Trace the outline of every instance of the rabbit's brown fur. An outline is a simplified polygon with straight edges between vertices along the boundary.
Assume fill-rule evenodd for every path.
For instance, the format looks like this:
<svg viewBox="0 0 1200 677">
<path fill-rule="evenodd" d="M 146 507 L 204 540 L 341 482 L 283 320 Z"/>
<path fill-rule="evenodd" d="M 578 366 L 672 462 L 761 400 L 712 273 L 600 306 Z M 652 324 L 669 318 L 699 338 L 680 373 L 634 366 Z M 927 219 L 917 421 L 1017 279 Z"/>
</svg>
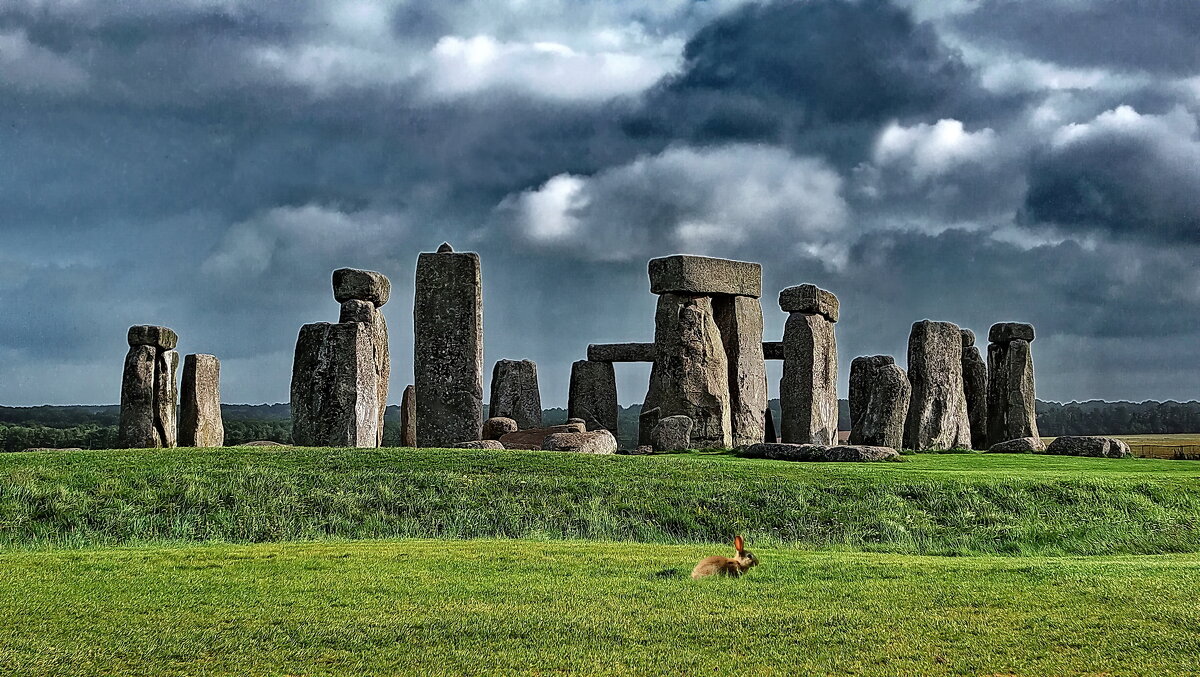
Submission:
<svg viewBox="0 0 1200 677">
<path fill-rule="evenodd" d="M 757 558 L 751 552 L 744 550 L 744 539 L 740 535 L 735 538 L 734 546 L 737 552 L 734 558 L 719 556 L 711 556 L 700 561 L 693 570 L 691 576 L 694 580 L 714 575 L 738 577 L 745 573 L 752 567 L 758 564 Z"/>
</svg>

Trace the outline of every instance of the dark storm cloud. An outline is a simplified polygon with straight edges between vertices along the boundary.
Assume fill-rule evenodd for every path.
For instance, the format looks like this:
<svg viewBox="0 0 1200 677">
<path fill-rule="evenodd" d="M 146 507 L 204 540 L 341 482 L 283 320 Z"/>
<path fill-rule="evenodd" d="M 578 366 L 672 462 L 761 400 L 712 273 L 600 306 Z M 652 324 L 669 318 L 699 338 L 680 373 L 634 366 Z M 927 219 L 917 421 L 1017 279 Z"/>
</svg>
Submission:
<svg viewBox="0 0 1200 677">
<path fill-rule="evenodd" d="M 1013 48 L 1037 58 L 1072 66 L 1102 66 L 1120 70 L 1139 70 L 1176 75 L 1196 74 L 1200 68 L 1200 3 L 1184 0 L 1104 0 L 1096 2 L 1080 2 L 1073 0 L 1049 0 L 1031 3 L 1014 0 L 983 0 L 978 8 L 958 19 L 956 25 L 977 40 Z"/>
</svg>

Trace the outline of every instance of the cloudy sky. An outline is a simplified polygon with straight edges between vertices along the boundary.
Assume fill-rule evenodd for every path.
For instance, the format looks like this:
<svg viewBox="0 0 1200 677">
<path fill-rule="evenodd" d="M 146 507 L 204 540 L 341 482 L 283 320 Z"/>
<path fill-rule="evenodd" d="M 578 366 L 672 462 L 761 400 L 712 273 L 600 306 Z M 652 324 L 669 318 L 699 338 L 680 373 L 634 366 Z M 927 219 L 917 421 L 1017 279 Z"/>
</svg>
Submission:
<svg viewBox="0 0 1200 677">
<path fill-rule="evenodd" d="M 215 353 L 223 359 L 223 399 L 229 403 L 287 401 L 293 345 L 301 323 L 337 320 L 329 273 L 342 265 L 377 269 L 392 277 L 393 401 L 411 377 L 412 287 L 416 256 L 446 240 L 483 258 L 487 371 L 501 357 L 538 361 L 544 404 L 565 406 L 569 366 L 590 343 L 652 339 L 654 303 L 644 268 L 651 257 L 683 251 L 763 262 L 767 339 L 779 339 L 784 319 L 774 299 L 782 287 L 810 281 L 839 294 L 843 397 L 850 359 L 859 354 L 904 354 L 909 326 L 922 318 L 953 321 L 982 333 L 996 320 L 1032 321 L 1039 331 L 1034 350 L 1041 399 L 1198 399 L 1200 390 L 1200 4 L 1192 0 L 809 0 L 778 2 L 707 0 L 0 0 L 0 404 L 116 403 L 128 324 L 166 324 L 181 333 L 180 351 Z M 640 402 L 649 370 L 620 367 L 621 402 Z"/>
</svg>

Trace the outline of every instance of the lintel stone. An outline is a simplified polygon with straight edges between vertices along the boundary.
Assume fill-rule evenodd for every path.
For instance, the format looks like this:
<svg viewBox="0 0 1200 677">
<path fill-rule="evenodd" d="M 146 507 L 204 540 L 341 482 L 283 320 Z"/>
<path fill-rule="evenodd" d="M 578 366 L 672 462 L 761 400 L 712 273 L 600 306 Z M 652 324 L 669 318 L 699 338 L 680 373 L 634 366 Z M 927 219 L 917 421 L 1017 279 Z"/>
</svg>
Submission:
<svg viewBox="0 0 1200 677">
<path fill-rule="evenodd" d="M 675 293 L 701 295 L 723 294 L 760 298 L 761 294 L 762 269 L 760 264 L 725 259 L 688 255 L 676 255 L 649 260 L 648 267 L 652 294 Z"/>
</svg>

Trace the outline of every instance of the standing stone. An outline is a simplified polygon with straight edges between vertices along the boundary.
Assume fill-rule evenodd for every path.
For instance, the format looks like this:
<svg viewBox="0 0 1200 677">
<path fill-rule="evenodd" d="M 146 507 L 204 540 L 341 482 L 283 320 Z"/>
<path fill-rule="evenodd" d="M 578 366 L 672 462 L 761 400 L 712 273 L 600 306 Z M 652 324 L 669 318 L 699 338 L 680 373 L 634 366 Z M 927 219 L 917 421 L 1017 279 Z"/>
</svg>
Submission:
<svg viewBox="0 0 1200 677">
<path fill-rule="evenodd" d="M 992 445 L 1015 439 L 1039 436 L 1036 420 L 1036 400 L 1034 370 L 1030 347 L 1034 334 L 1033 325 L 1019 323 L 1000 323 L 993 326 L 989 332 L 987 401 L 987 438 Z"/>
<path fill-rule="evenodd" d="M 970 427 L 962 376 L 962 335 L 959 327 L 953 323 L 924 320 L 913 324 L 908 343 L 908 378 L 911 384 L 911 402 L 908 410 L 903 446 L 917 450 L 943 450 L 955 448 L 971 449 Z"/>
<path fill-rule="evenodd" d="M 177 420 L 178 390 L 177 381 L 178 353 L 174 351 L 178 341 L 177 333 L 166 327 L 144 325 L 131 327 L 126 335 L 130 350 L 127 354 L 122 382 L 121 413 L 118 435 L 119 443 L 126 448 L 175 447 L 177 442 Z"/>
<path fill-rule="evenodd" d="M 445 243 L 437 253 L 421 253 L 418 259 L 415 286 L 414 315 L 414 365 L 417 412 L 417 442 L 421 447 L 444 446 L 480 438 L 483 410 L 483 318 L 480 259 L 477 253 L 456 253 Z"/>
<path fill-rule="evenodd" d="M 414 385 L 408 385 L 403 392 L 400 411 L 400 446 L 411 448 L 416 446 L 416 413 L 415 390 Z"/>
<path fill-rule="evenodd" d="M 185 357 L 182 375 L 179 434 L 179 445 L 187 447 L 222 447 L 224 443 L 224 432 L 220 401 L 220 362 L 214 355 L 190 354 Z"/>
<path fill-rule="evenodd" d="M 780 295 L 781 308 L 790 313 L 785 326 L 783 375 L 780 385 L 781 415 L 782 419 L 781 438 L 786 443 L 836 445 L 838 428 L 837 377 L 837 355 L 834 323 L 838 315 L 838 301 L 834 295 L 813 285 L 801 285 L 783 290 Z"/>
<path fill-rule="evenodd" d="M 657 407 L 650 407 L 648 402 L 643 404 L 639 415 L 639 432 L 638 447 L 644 446 L 651 449 L 652 432 L 661 417 L 661 410 Z"/>
<path fill-rule="evenodd" d="M 848 396 L 849 414 L 853 440 L 853 431 L 865 412 L 873 388 L 877 380 L 877 374 L 883 366 L 894 364 L 894 358 L 889 355 L 878 355 L 876 356 L 859 356 L 852 361 L 849 379 L 849 392 Z"/>
<path fill-rule="evenodd" d="M 694 444 L 702 448 L 729 448 L 732 441 L 729 377 L 729 367 L 722 338 L 715 320 L 712 297 L 669 292 L 660 295 L 656 314 L 655 361 L 651 371 L 650 388 L 645 400 L 661 411 L 661 417 L 679 415 L 688 416 L 695 424 L 692 436 Z"/>
<path fill-rule="evenodd" d="M 519 429 L 536 428 L 542 426 L 542 410 L 538 382 L 536 364 L 529 360 L 500 360 L 495 363 L 492 377 L 489 407 L 489 416 L 510 418 L 516 421 Z"/>
<path fill-rule="evenodd" d="M 850 436 L 850 444 L 899 449 L 903 446 L 905 424 L 911 397 L 911 386 L 904 370 L 893 363 L 881 363 L 871 373 L 872 382 L 868 388 L 868 398 L 853 426 Z"/>
<path fill-rule="evenodd" d="M 370 330 L 378 393 L 376 398 L 379 405 L 377 430 L 379 435 L 376 446 L 381 446 L 383 441 L 384 422 L 390 383 L 390 345 L 387 323 L 380 309 L 390 299 L 391 283 L 381 272 L 344 268 L 333 271 L 334 298 L 341 304 L 339 323 L 357 322 L 366 324 Z"/>
<path fill-rule="evenodd" d="M 293 441 L 297 446 L 376 447 L 379 442 L 379 391 L 374 338 L 371 326 L 360 322 L 306 324 L 301 329 L 296 348 L 291 389 Z"/>
<path fill-rule="evenodd" d="M 765 419 L 763 414 L 768 402 L 766 369 L 763 351 L 763 316 L 760 299 L 746 296 L 714 296 L 713 307 L 717 325 L 723 342 L 728 365 L 728 380 L 730 393 L 731 430 L 733 446 L 753 444 L 763 441 L 765 433 Z"/>
<path fill-rule="evenodd" d="M 660 419 L 651 431 L 651 445 L 654 451 L 662 452 L 687 450 L 691 448 L 691 434 L 693 427 L 693 423 L 691 419 L 685 416 L 668 416 Z"/>
<path fill-rule="evenodd" d="M 619 412 L 616 387 L 615 370 L 612 363 L 586 360 L 573 362 L 571 373 L 568 404 L 568 417 L 584 419 L 588 431 L 605 429 L 617 436 Z"/>
<path fill-rule="evenodd" d="M 988 423 L 987 408 L 988 368 L 975 344 L 975 335 L 970 329 L 962 329 L 962 363 L 964 394 L 966 399 L 972 443 L 978 447 L 986 447 L 988 438 L 987 427 Z"/>
<path fill-rule="evenodd" d="M 764 442 L 769 443 L 774 443 L 778 442 L 778 434 L 774 418 L 773 412 L 768 406 L 764 411 L 765 427 Z"/>
<path fill-rule="evenodd" d="M 133 345 L 126 356 L 122 381 L 120 418 L 118 433 L 119 445 L 123 448 L 157 448 L 162 446 L 162 438 L 155 417 L 155 377 L 156 351 L 153 345 Z"/>
</svg>

